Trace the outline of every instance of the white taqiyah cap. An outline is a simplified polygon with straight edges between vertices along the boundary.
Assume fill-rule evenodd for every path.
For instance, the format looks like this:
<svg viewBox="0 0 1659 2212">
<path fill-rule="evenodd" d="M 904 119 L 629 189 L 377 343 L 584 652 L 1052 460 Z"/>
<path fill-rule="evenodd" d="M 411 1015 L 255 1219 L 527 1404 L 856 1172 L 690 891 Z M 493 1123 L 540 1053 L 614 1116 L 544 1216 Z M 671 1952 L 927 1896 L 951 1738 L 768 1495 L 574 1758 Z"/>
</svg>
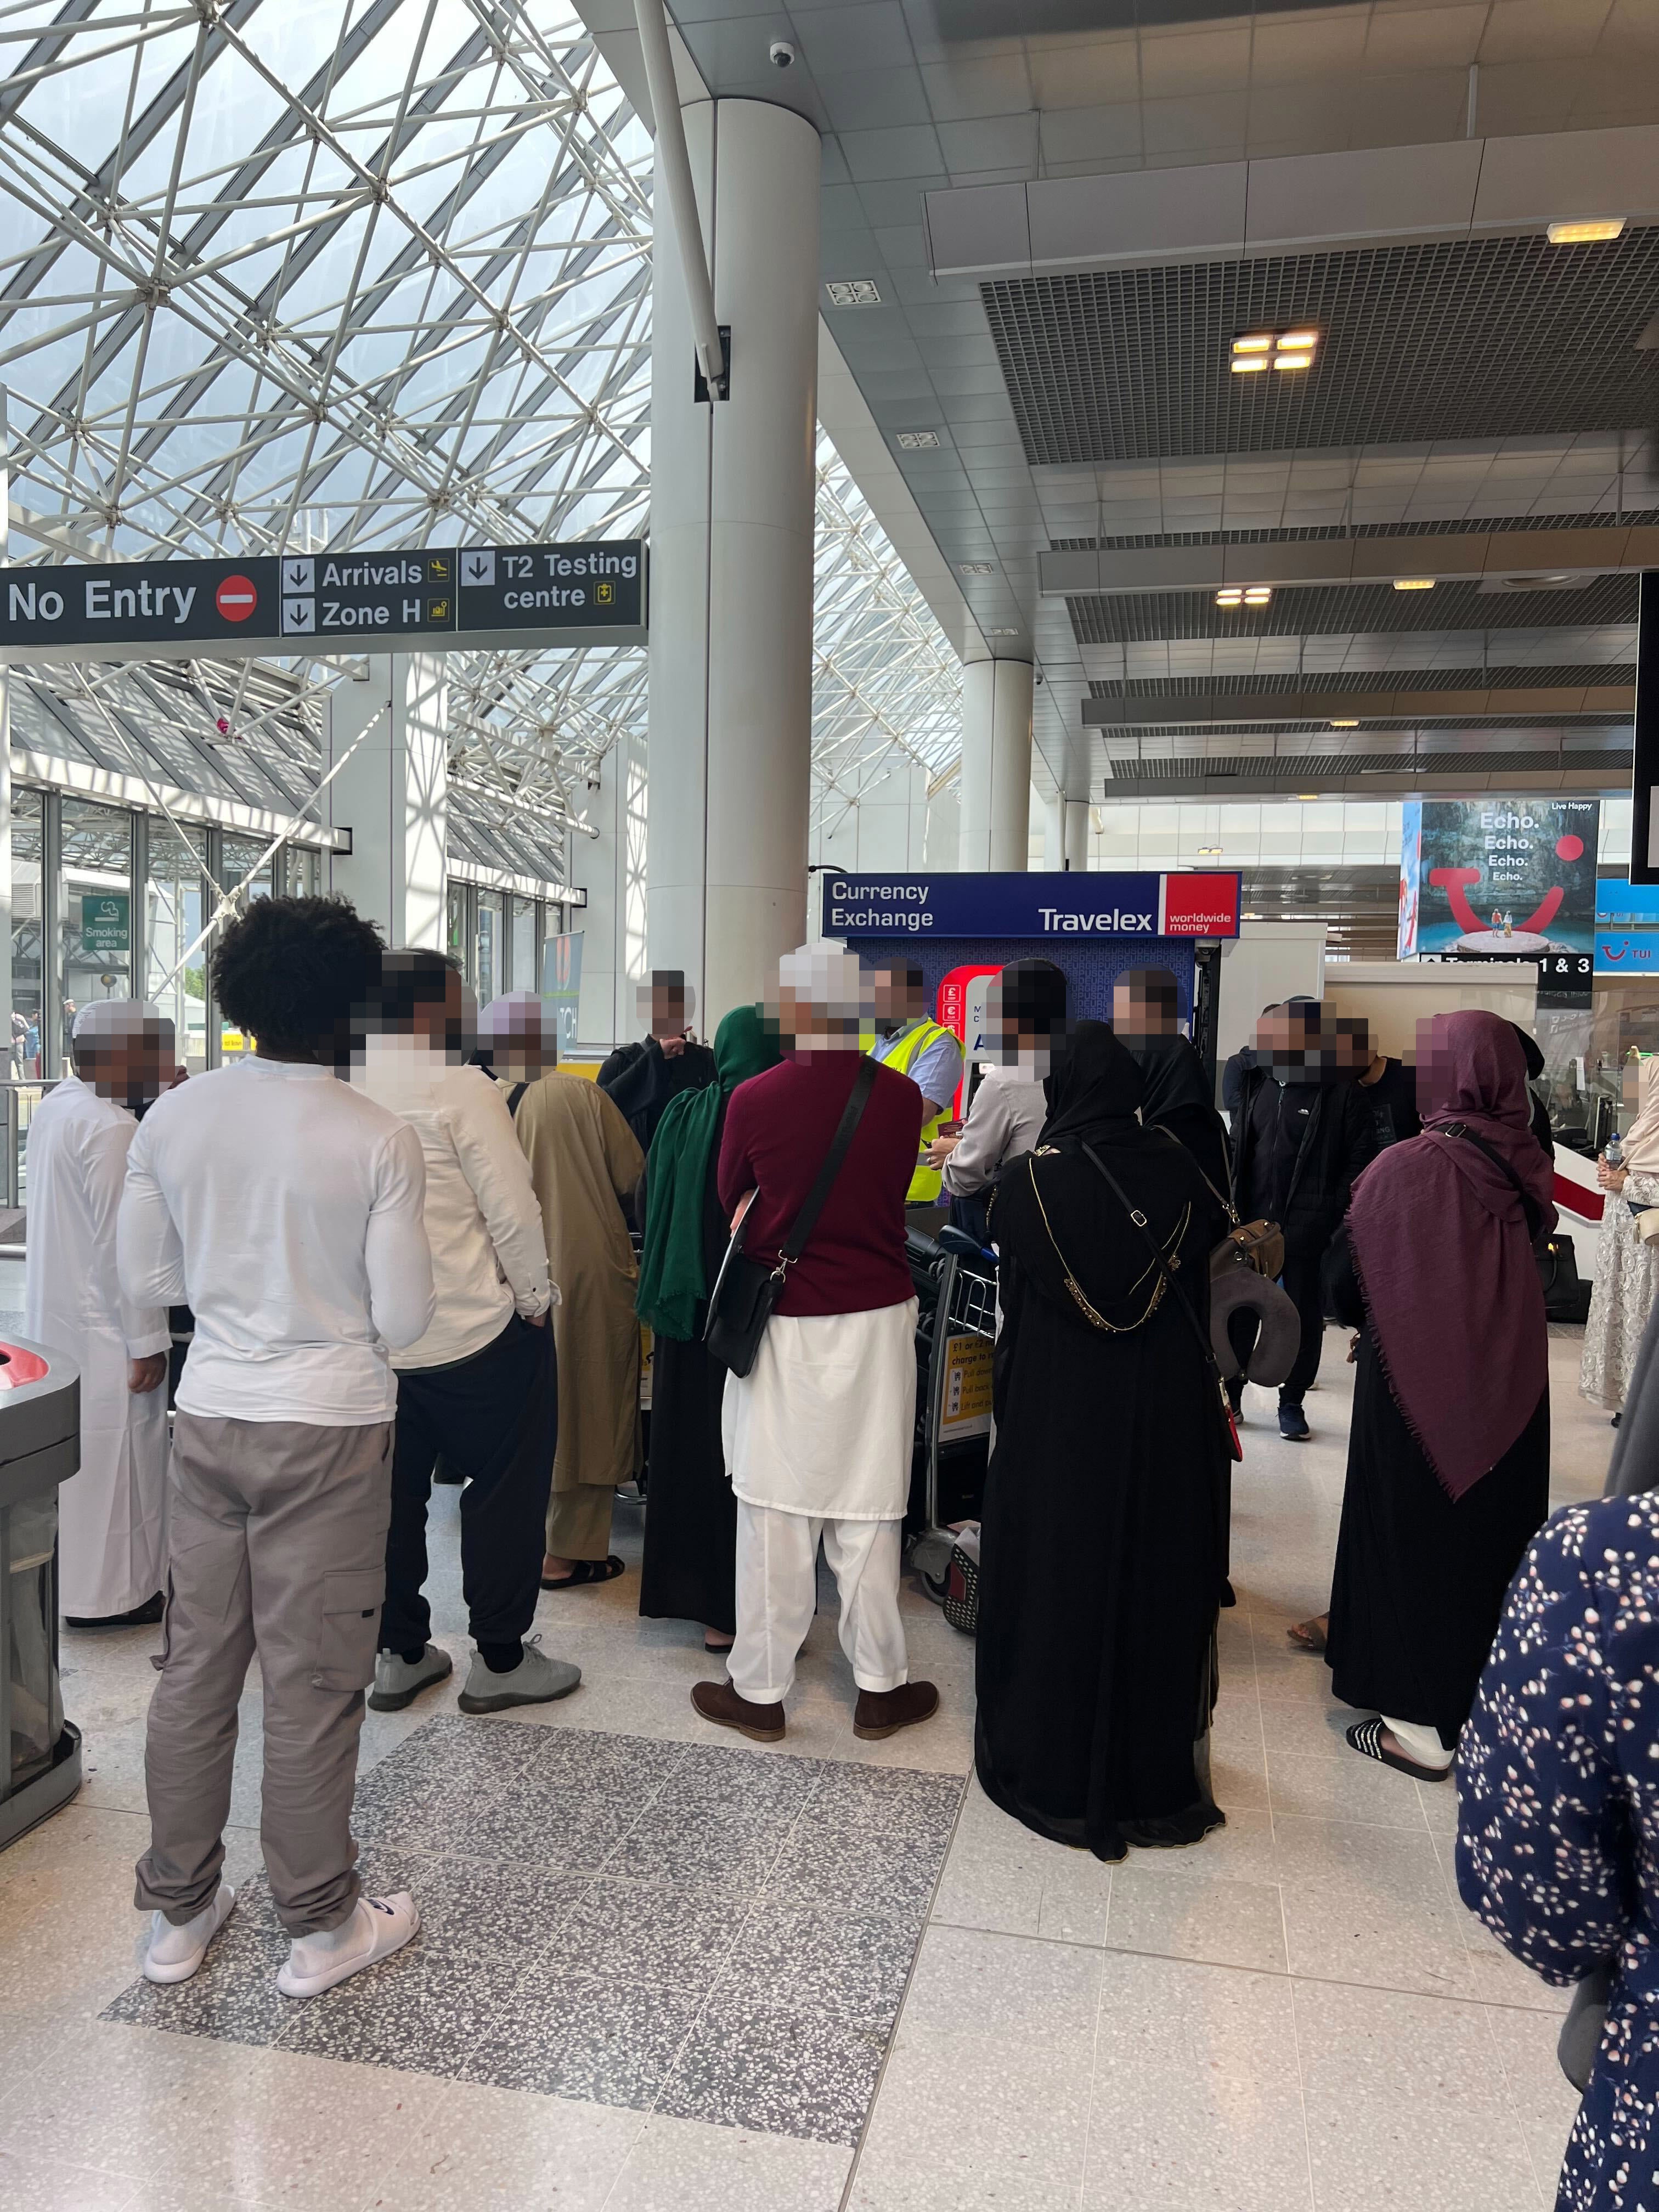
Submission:
<svg viewBox="0 0 1659 2212">
<path fill-rule="evenodd" d="M 512 992 L 497 995 L 479 1015 L 477 1032 L 481 1044 L 491 1044 L 537 1030 L 547 1023 L 547 1008 L 539 994 L 528 992 Z"/>
<path fill-rule="evenodd" d="M 125 998 L 109 998 L 94 1000 L 78 1009 L 72 1027 L 73 1042 L 140 1035 L 147 1028 L 163 1027 L 170 1033 L 173 1025 L 157 1004 Z"/>
</svg>

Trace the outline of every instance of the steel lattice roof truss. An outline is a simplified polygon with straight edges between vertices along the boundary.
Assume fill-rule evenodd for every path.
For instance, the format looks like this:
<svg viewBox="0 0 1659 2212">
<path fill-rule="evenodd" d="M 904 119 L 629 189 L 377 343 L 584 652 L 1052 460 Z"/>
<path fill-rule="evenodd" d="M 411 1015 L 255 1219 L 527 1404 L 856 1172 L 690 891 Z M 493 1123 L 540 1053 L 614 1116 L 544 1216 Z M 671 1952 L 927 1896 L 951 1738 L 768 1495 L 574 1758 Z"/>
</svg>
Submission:
<svg viewBox="0 0 1659 2212">
<path fill-rule="evenodd" d="M 922 769 L 933 787 L 960 757 L 961 665 L 929 607 L 827 437 L 818 444 L 813 705 L 814 804 L 827 832 L 905 760 Z"/>
<path fill-rule="evenodd" d="M 629 535 L 648 527 L 652 144 L 566 0 L 26 0 L 0 8 L 0 46 L 10 65 L 0 90 L 0 383 L 9 388 L 13 560 L 101 560 Z M 465 843 L 501 842 L 504 809 L 554 872 L 574 787 L 646 710 L 646 657 L 635 648 L 460 653 L 451 659 L 453 781 Z M 838 784 L 867 739 L 937 755 L 954 726 L 951 657 L 873 520 L 827 448 L 822 457 L 816 728 L 825 780 Z M 76 727 L 113 748 L 100 699 L 127 732 L 172 717 L 172 753 L 199 756 L 206 783 L 301 788 L 316 757 L 317 702 L 339 662 L 302 660 L 61 674 Z"/>
</svg>

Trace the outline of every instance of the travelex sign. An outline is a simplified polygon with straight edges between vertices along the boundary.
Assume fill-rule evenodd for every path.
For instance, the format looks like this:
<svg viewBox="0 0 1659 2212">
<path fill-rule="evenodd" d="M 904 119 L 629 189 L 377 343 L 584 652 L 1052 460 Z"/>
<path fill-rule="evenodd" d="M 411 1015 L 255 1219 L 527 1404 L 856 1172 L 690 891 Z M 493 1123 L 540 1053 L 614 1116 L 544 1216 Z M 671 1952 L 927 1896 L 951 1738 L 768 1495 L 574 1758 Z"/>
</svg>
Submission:
<svg viewBox="0 0 1659 2212">
<path fill-rule="evenodd" d="M 640 540 L 502 547 L 424 548 L 397 552 L 312 553 L 250 558 L 12 568 L 0 577 L 0 655 L 17 659 L 122 653 L 268 654 L 321 649 L 526 643 L 526 633 L 549 633 L 562 644 L 641 642 L 646 637 L 646 555 Z"/>
<path fill-rule="evenodd" d="M 825 870 L 822 877 L 822 933 L 847 940 L 902 937 L 934 939 L 1235 938 L 1239 934 L 1240 878 L 1237 873 L 948 872 L 923 875 L 868 875 Z"/>
</svg>

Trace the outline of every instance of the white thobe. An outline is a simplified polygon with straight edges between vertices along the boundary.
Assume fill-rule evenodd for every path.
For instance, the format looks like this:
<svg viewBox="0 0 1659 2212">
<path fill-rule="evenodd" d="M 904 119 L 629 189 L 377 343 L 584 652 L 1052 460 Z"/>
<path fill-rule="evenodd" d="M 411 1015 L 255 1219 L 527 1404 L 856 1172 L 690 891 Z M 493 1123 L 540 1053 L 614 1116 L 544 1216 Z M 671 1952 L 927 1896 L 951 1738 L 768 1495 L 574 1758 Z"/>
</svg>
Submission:
<svg viewBox="0 0 1659 2212">
<path fill-rule="evenodd" d="M 48 1093 L 32 1117 L 27 1145 L 27 1240 L 24 1335 L 76 1361 L 80 1375 L 80 1471 L 59 1490 L 59 1595 L 62 1612 L 73 1618 L 106 1618 L 138 1607 L 163 1587 L 165 1480 L 167 1454 L 167 1388 L 137 1395 L 127 1389 L 128 1362 L 167 1351 L 170 1340 L 166 1309 L 135 1306 L 122 1299 L 117 1277 L 116 1221 L 136 1121 L 129 1110 L 71 1077 Z"/>
</svg>

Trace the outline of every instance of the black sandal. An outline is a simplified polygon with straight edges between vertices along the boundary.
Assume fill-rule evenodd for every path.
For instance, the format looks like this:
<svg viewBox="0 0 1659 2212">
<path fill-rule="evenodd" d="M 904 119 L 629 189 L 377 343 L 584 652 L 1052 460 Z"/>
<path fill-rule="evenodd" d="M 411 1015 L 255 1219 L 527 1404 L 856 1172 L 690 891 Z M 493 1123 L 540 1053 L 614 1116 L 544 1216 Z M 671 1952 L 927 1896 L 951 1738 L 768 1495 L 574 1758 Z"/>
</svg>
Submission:
<svg viewBox="0 0 1659 2212">
<path fill-rule="evenodd" d="M 1380 1717 L 1357 1723 L 1346 1731 L 1346 1740 L 1349 1746 L 1366 1757 L 1423 1782 L 1445 1781 L 1451 1776 L 1452 1767 L 1430 1768 L 1409 1759 L 1402 1753 L 1390 1751 L 1382 1743 L 1384 1724 Z"/>
<path fill-rule="evenodd" d="M 578 1561 L 568 1575 L 556 1578 L 541 1577 L 540 1588 L 544 1590 L 555 1591 L 608 1582 L 622 1575 L 625 1570 L 625 1561 L 615 1555 L 611 1555 L 602 1561 Z"/>
</svg>

